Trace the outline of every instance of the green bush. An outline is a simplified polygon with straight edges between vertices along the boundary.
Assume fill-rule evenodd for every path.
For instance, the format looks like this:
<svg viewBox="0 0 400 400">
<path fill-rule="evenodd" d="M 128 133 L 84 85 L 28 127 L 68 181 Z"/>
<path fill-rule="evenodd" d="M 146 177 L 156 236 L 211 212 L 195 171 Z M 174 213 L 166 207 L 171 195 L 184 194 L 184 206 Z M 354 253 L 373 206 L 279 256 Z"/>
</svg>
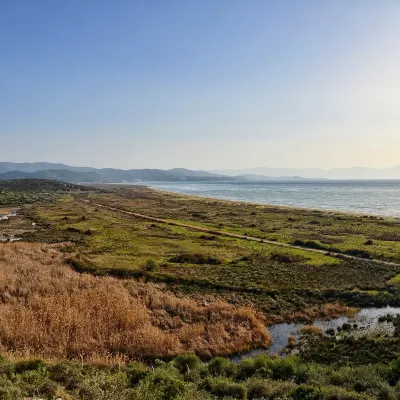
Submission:
<svg viewBox="0 0 400 400">
<path fill-rule="evenodd" d="M 45 367 L 45 363 L 41 360 L 34 359 L 32 360 L 26 360 L 20 361 L 15 363 L 14 369 L 15 373 L 19 374 L 24 372 L 27 371 L 43 369 Z"/>
<path fill-rule="evenodd" d="M 23 397 L 22 393 L 19 387 L 16 385 L 4 375 L 0 375 L 0 400 L 12 400 L 19 399 Z"/>
<path fill-rule="evenodd" d="M 198 357 L 194 354 L 183 354 L 176 357 L 173 362 L 174 367 L 177 368 L 180 373 L 187 373 L 200 367 L 201 363 L 201 361 L 199 357 Z"/>
<path fill-rule="evenodd" d="M 58 363 L 54 365 L 51 365 L 47 368 L 50 374 L 50 378 L 56 382 L 60 384 L 68 390 L 73 390 L 78 387 L 79 383 L 82 379 L 82 375 L 81 368 L 75 364 L 71 362 L 66 361 L 64 362 Z"/>
<path fill-rule="evenodd" d="M 279 399 L 288 398 L 293 391 L 297 386 L 292 382 L 283 382 L 264 379 L 257 378 L 253 378 L 245 382 L 247 390 L 247 395 L 248 399 Z"/>
<path fill-rule="evenodd" d="M 169 400 L 174 399 L 178 396 L 183 394 L 186 389 L 186 385 L 183 381 L 181 377 L 176 369 L 171 367 L 162 367 L 157 369 L 143 381 L 143 384 L 148 383 L 152 387 L 156 388 L 162 395 L 161 400 Z"/>
<path fill-rule="evenodd" d="M 80 382 L 77 388 L 74 392 L 74 398 L 81 400 L 130 400 L 130 396 L 133 392 L 128 388 L 129 383 L 127 375 L 123 372 L 114 373 L 110 373 L 110 371 L 104 371 L 100 370 L 95 373 L 87 376 Z"/>
<path fill-rule="evenodd" d="M 207 378 L 203 383 L 203 388 L 215 396 L 220 397 L 225 397 L 223 396 L 231 397 L 235 399 L 240 399 L 245 400 L 247 397 L 247 391 L 246 387 L 242 384 L 238 383 L 232 381 L 227 378 Z"/>
<path fill-rule="evenodd" d="M 207 365 L 207 370 L 209 374 L 215 377 L 225 377 L 232 376 L 235 374 L 236 370 L 236 365 L 227 359 L 222 357 L 214 357 Z"/>
<path fill-rule="evenodd" d="M 139 363 L 133 362 L 129 364 L 128 364 L 125 370 L 126 373 L 129 381 L 129 387 L 133 387 L 137 385 L 150 374 L 150 370 L 146 365 Z"/>
<path fill-rule="evenodd" d="M 148 259 L 145 264 L 145 265 L 144 269 L 149 272 L 152 272 L 156 270 L 157 266 L 157 265 L 152 259 Z"/>
</svg>

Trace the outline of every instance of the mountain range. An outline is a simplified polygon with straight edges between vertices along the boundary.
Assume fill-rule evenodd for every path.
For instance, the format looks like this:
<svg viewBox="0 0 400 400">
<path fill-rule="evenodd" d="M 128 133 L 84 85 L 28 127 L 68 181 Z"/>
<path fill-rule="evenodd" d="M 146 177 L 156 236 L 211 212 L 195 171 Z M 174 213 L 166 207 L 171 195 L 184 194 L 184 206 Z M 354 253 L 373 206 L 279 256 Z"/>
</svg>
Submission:
<svg viewBox="0 0 400 400">
<path fill-rule="evenodd" d="M 74 167 L 63 164 L 41 163 L 18 163 L 0 162 L 0 180 L 21 179 L 42 179 L 61 180 L 66 182 L 79 183 L 113 183 L 147 181 L 177 181 L 184 180 L 197 181 L 201 180 L 204 181 L 233 180 L 237 178 L 224 176 L 217 174 L 204 171 L 195 171 L 181 168 L 177 168 L 168 170 L 154 169 L 135 169 L 127 170 L 107 168 L 101 169 L 86 167 Z"/>
<path fill-rule="evenodd" d="M 379 169 L 360 167 L 327 169 L 311 168 L 300 169 L 288 168 L 258 168 L 243 170 L 232 170 L 202 171 L 177 168 L 167 170 L 157 169 L 132 169 L 128 170 L 108 168 L 99 169 L 88 167 L 75 167 L 63 164 L 39 162 L 35 163 L 22 163 L 0 162 L 0 180 L 19 179 L 45 179 L 60 180 L 73 183 L 107 183 L 163 181 L 254 181 L 289 180 L 314 179 L 400 179 L 400 166 L 384 169 Z"/>
<path fill-rule="evenodd" d="M 363 167 L 334 168 L 330 169 L 312 168 L 268 168 L 262 167 L 250 169 L 232 170 L 233 169 L 225 170 L 209 171 L 211 172 L 228 176 L 248 175 L 268 177 L 284 177 L 288 176 L 293 177 L 300 177 L 310 179 L 392 179 L 400 179 L 400 165 L 390 168 L 382 169 Z"/>
</svg>

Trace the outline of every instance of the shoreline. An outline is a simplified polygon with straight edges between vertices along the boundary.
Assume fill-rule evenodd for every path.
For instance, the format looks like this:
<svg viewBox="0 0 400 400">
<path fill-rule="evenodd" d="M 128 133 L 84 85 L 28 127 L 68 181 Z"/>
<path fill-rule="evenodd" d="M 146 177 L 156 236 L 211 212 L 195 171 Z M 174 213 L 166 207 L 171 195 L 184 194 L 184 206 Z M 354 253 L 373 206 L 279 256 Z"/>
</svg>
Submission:
<svg viewBox="0 0 400 400">
<path fill-rule="evenodd" d="M 308 207 L 293 206 L 281 204 L 262 203 L 258 202 L 242 200 L 237 200 L 230 198 L 209 197 L 205 195 L 196 195 L 162 189 L 146 184 L 122 184 L 124 186 L 139 187 L 143 187 L 147 189 L 166 194 L 178 196 L 182 196 L 199 200 L 219 201 L 222 202 L 235 203 L 260 207 L 276 208 L 292 210 L 309 211 L 318 212 L 324 214 L 336 214 L 362 217 L 364 216 L 373 217 L 384 220 L 400 220 L 400 217 L 392 215 L 388 215 L 368 213 L 363 213 L 355 211 L 347 211 L 331 209 L 323 209 Z M 120 184 L 111 183 L 106 185 L 120 186 Z"/>
</svg>

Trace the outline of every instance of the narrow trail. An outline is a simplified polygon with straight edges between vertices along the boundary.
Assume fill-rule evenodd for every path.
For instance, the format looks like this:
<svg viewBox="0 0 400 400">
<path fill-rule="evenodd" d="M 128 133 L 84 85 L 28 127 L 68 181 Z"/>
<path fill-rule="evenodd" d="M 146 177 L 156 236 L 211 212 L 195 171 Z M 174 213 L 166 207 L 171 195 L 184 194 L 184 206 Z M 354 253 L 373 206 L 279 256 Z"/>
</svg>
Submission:
<svg viewBox="0 0 400 400">
<path fill-rule="evenodd" d="M 154 217 L 130 211 L 115 207 L 108 206 L 100 203 L 93 202 L 89 200 L 83 200 L 84 202 L 95 206 L 147 220 L 170 225 L 182 227 L 216 235 L 253 241 L 260 243 L 270 244 L 271 245 L 284 248 L 288 248 L 337 257 L 349 259 L 360 260 L 366 262 L 377 263 L 400 268 L 400 264 L 391 262 L 374 259 L 367 259 L 340 253 L 331 252 L 326 250 L 312 249 L 281 242 L 274 241 L 241 234 L 207 228 L 201 226 L 188 224 L 166 219 Z"/>
</svg>

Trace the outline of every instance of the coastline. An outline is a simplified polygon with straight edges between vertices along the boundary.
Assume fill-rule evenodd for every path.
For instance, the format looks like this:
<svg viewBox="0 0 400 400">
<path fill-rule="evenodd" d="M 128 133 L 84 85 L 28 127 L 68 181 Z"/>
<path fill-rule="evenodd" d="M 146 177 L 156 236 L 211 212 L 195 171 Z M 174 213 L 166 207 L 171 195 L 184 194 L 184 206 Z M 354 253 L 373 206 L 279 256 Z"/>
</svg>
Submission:
<svg viewBox="0 0 400 400">
<path fill-rule="evenodd" d="M 182 196 L 186 198 L 191 198 L 197 200 L 203 200 L 225 202 L 230 204 L 249 205 L 260 207 L 266 207 L 271 209 L 275 208 L 280 209 L 284 209 L 296 211 L 311 211 L 331 215 L 337 214 L 342 215 L 364 217 L 362 216 L 375 217 L 385 220 L 400 220 L 400 217 L 393 215 L 389 215 L 370 213 L 365 212 L 365 213 L 354 211 L 348 211 L 333 209 L 295 206 L 282 204 L 277 204 L 258 202 L 242 200 L 238 200 L 230 198 L 212 197 L 200 194 L 196 195 L 163 189 L 154 186 L 150 183 L 142 184 L 116 184 L 112 183 L 106 185 L 112 185 L 117 186 L 122 185 L 130 187 L 143 187 L 153 191 L 176 196 Z"/>
</svg>

